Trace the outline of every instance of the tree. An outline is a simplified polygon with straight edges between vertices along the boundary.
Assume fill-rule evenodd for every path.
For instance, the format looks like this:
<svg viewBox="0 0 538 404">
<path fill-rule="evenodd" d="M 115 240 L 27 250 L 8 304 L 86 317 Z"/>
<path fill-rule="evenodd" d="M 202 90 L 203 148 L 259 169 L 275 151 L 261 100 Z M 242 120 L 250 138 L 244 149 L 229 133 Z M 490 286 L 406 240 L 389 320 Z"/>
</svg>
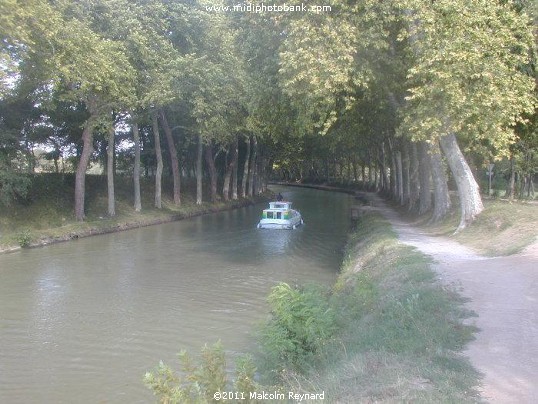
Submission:
<svg viewBox="0 0 538 404">
<path fill-rule="evenodd" d="M 478 186 L 456 140 L 456 134 L 471 147 L 487 142 L 500 154 L 505 153 L 508 147 L 514 140 L 513 127 L 521 115 L 532 110 L 532 94 L 534 83 L 520 68 L 527 62 L 532 44 L 532 37 L 527 18 L 516 12 L 511 3 L 492 2 L 483 0 L 471 2 L 456 0 L 437 2 L 412 0 L 400 2 L 408 21 L 408 33 L 416 58 L 414 65 L 409 71 L 409 94 L 401 130 L 406 131 L 416 140 L 438 138 L 458 188 L 461 210 L 461 220 L 457 230 L 464 229 L 483 209 Z"/>
</svg>

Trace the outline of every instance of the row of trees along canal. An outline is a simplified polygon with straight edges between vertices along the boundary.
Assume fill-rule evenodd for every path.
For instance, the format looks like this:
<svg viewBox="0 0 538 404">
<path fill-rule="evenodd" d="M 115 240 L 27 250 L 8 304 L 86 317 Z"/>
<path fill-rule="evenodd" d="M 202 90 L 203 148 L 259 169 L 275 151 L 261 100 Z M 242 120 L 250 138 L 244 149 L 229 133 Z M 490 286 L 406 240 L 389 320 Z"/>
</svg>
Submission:
<svg viewBox="0 0 538 404">
<path fill-rule="evenodd" d="M 130 156 L 130 170 L 134 175 L 136 209 L 140 210 L 139 180 L 143 164 L 145 175 L 155 177 L 155 205 L 161 206 L 161 181 L 165 162 L 173 179 L 174 203 L 181 204 L 180 176 L 197 174 L 198 204 L 201 200 L 204 159 L 213 198 L 238 198 L 238 189 L 251 194 L 263 189 L 264 180 L 271 171 L 294 179 L 305 177 L 318 180 L 335 176 L 366 180 L 420 214 L 431 211 L 434 221 L 444 217 L 450 208 L 447 169 L 457 186 L 461 210 L 461 229 L 484 209 L 473 170 L 503 157 L 510 163 L 508 194 L 514 196 L 516 172 L 531 188 L 537 144 L 536 82 L 537 6 L 534 1 L 399 0 L 388 2 L 365 0 L 350 3 L 339 0 L 328 1 L 331 11 L 284 12 L 221 12 L 222 1 L 88 0 L 78 1 L 4 0 L 1 6 L 0 191 L 4 203 L 26 189 L 22 168 L 33 170 L 32 149 L 45 143 L 50 158 L 76 154 L 75 216 L 83 221 L 85 176 L 90 161 L 101 156 L 106 161 L 110 215 L 114 215 L 114 163 L 122 153 Z"/>
</svg>

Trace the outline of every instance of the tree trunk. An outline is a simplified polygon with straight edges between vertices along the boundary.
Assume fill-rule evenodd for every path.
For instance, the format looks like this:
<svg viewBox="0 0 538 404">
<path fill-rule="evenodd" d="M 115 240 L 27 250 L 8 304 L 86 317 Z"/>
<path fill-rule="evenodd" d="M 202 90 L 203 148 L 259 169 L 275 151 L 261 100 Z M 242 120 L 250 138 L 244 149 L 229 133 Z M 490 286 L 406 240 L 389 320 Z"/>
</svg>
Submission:
<svg viewBox="0 0 538 404">
<path fill-rule="evenodd" d="M 368 159 L 367 157 L 368 165 L 368 189 L 369 191 L 372 187 L 372 179 L 373 181 L 372 172 L 372 163 L 370 155 L 370 151 L 368 151 Z"/>
<path fill-rule="evenodd" d="M 107 162 L 107 179 L 108 201 L 108 216 L 113 217 L 115 216 L 115 209 L 114 168 L 115 141 L 115 133 L 114 122 L 111 122 L 111 125 L 108 131 Z"/>
<path fill-rule="evenodd" d="M 410 202 L 410 162 L 409 147 L 408 143 L 405 139 L 401 144 L 402 154 L 402 177 L 403 197 L 401 201 L 401 206 L 409 206 Z"/>
<path fill-rule="evenodd" d="M 421 215 L 429 211 L 432 205 L 431 188 L 431 163 L 428 143 L 422 141 L 418 143 L 419 175 L 419 180 L 420 184 L 419 191 L 419 199 L 418 214 Z"/>
<path fill-rule="evenodd" d="M 255 184 L 254 182 L 256 170 L 257 152 L 257 138 L 254 134 L 252 137 L 252 149 L 250 161 L 249 174 L 249 185 L 250 183 L 248 195 L 252 197 L 254 194 Z"/>
<path fill-rule="evenodd" d="M 446 171 L 440 151 L 438 142 L 436 142 L 429 147 L 431 162 L 431 177 L 433 181 L 433 193 L 434 199 L 433 203 L 434 207 L 433 213 L 430 222 L 435 223 L 446 217 L 450 210 L 451 202 L 448 190 L 448 181 Z"/>
<path fill-rule="evenodd" d="M 515 196 L 515 169 L 514 158 L 513 154 L 511 154 L 510 159 L 510 175 L 506 191 L 506 197 L 510 199 L 512 201 Z"/>
<path fill-rule="evenodd" d="M 133 174 L 134 190 L 134 208 L 136 212 L 141 212 L 141 204 L 140 181 L 140 137 L 138 125 L 135 121 L 132 126 L 133 130 L 133 136 L 135 157 L 134 164 Z"/>
<path fill-rule="evenodd" d="M 235 143 L 230 146 L 231 156 L 230 162 L 227 165 L 225 175 L 224 177 L 223 190 L 222 192 L 224 200 L 227 201 L 230 199 L 230 187 L 233 174 L 234 168 L 237 164 L 237 149 Z"/>
<path fill-rule="evenodd" d="M 177 206 L 181 205 L 180 187 L 181 185 L 178 157 L 177 156 L 177 152 L 171 129 L 168 123 L 165 113 L 161 109 L 160 114 L 161 123 L 163 127 L 167 141 L 169 151 L 172 170 L 173 176 L 173 192 L 174 204 Z"/>
<path fill-rule="evenodd" d="M 440 144 L 457 185 L 460 200 L 461 216 L 460 223 L 456 231 L 462 230 L 475 219 L 477 215 L 481 213 L 484 208 L 481 198 L 478 185 L 475 180 L 471 170 L 466 161 L 457 143 L 455 135 L 451 133 L 440 138 Z"/>
<path fill-rule="evenodd" d="M 356 158 L 357 157 L 353 156 L 352 164 L 353 170 L 353 179 L 354 183 L 356 183 L 358 182 L 358 178 L 357 163 Z"/>
<path fill-rule="evenodd" d="M 157 162 L 157 167 L 155 175 L 155 207 L 161 210 L 162 206 L 162 177 L 163 165 L 162 152 L 160 142 L 160 136 L 158 122 L 158 116 L 157 111 L 154 111 L 152 115 L 152 121 L 155 143 L 155 150 Z"/>
<path fill-rule="evenodd" d="M 203 140 L 201 135 L 199 135 L 198 138 L 197 159 L 196 162 L 196 181 L 197 185 L 196 202 L 197 206 L 202 204 L 202 195 L 203 191 L 202 187 L 203 167 L 202 163 L 203 153 Z"/>
<path fill-rule="evenodd" d="M 417 145 L 414 141 L 409 144 L 410 150 L 410 162 L 409 166 L 410 170 L 409 177 L 409 185 L 410 190 L 409 195 L 409 211 L 418 211 L 419 205 L 420 188 L 419 177 L 419 161 Z"/>
<path fill-rule="evenodd" d="M 401 152 L 397 150 L 396 155 L 396 166 L 397 174 L 396 172 L 397 177 L 398 193 L 398 200 L 400 204 L 400 205 L 404 205 L 404 196 L 403 175 L 402 159 Z"/>
<path fill-rule="evenodd" d="M 84 203 L 85 201 L 85 175 L 93 149 L 93 117 L 87 120 L 82 133 L 83 147 L 76 173 L 75 180 L 75 217 L 77 221 L 83 221 L 85 217 Z"/>
<path fill-rule="evenodd" d="M 232 200 L 237 200 L 238 198 L 238 158 L 239 154 L 238 147 L 238 137 L 236 134 L 233 145 L 235 158 L 235 163 L 233 167 L 232 174 Z"/>
<path fill-rule="evenodd" d="M 249 175 L 250 153 L 250 137 L 247 137 L 246 142 L 246 154 L 244 164 L 242 182 L 242 197 L 245 198 L 248 194 L 247 183 Z"/>
<path fill-rule="evenodd" d="M 255 191 L 255 195 L 258 195 L 264 192 L 265 176 L 265 157 L 263 153 L 259 153 L 256 166 L 257 166 L 255 183 L 256 184 Z"/>
<path fill-rule="evenodd" d="M 389 178 L 387 174 L 386 158 L 385 145 L 384 141 L 381 145 L 381 162 L 380 167 L 381 165 L 382 185 L 382 190 L 385 194 L 386 193 L 390 191 L 390 187 Z"/>
<path fill-rule="evenodd" d="M 217 202 L 217 171 L 215 166 L 215 162 L 213 154 L 213 149 L 212 145 L 207 145 L 205 149 L 205 157 L 210 177 L 210 184 L 211 202 Z"/>
</svg>

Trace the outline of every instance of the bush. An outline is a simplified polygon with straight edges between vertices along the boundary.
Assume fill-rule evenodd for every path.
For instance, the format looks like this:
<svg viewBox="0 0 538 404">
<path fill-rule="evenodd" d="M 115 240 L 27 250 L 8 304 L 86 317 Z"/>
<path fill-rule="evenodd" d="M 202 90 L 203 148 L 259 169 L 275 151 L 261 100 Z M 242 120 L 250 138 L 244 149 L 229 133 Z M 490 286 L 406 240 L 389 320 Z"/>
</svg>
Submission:
<svg viewBox="0 0 538 404">
<path fill-rule="evenodd" d="M 28 230 L 24 230 L 16 235 L 16 238 L 19 245 L 24 248 L 29 246 L 32 240 L 32 236 L 30 232 Z"/>
<path fill-rule="evenodd" d="M 320 287 L 293 288 L 284 282 L 273 288 L 269 298 L 271 309 L 271 318 L 262 331 L 262 344 L 266 358 L 270 367 L 279 373 L 286 369 L 299 370 L 310 364 L 314 363 L 326 344 L 330 341 L 336 330 L 336 319 L 335 312 L 330 306 L 328 293 L 323 291 Z"/>
<path fill-rule="evenodd" d="M 179 357 L 182 367 L 182 375 L 178 375 L 173 369 L 161 361 L 157 369 L 152 372 L 147 372 L 144 377 L 144 383 L 159 398 L 159 402 L 164 404 L 183 403 L 205 403 L 216 402 L 220 401 L 214 397 L 215 393 L 231 391 L 227 378 L 225 356 L 221 343 L 218 342 L 211 346 L 205 345 L 202 349 L 201 363 L 196 365 L 186 351 L 181 351 Z M 259 387 L 254 380 L 256 369 L 250 357 L 246 356 L 238 359 L 236 369 L 236 378 L 233 384 L 235 391 L 244 393 L 245 400 L 240 402 L 250 402 L 250 392 L 256 391 Z M 225 400 L 229 402 L 234 400 Z"/>
</svg>

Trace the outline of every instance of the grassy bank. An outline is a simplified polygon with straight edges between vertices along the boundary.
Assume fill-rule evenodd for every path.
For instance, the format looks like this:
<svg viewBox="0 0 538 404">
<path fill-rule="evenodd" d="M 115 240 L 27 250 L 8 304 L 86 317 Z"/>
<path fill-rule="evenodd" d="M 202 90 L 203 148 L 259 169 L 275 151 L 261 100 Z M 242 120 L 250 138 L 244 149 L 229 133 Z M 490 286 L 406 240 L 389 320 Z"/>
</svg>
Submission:
<svg viewBox="0 0 538 404">
<path fill-rule="evenodd" d="M 453 237 L 462 244 L 472 247 L 481 253 L 489 256 L 510 255 L 518 252 L 534 242 L 538 241 L 538 203 L 534 202 L 516 201 L 510 202 L 506 200 L 488 199 L 484 201 L 485 209 L 471 225 Z M 455 215 L 439 224 L 428 228 L 431 233 L 446 235 L 452 235 L 459 219 Z"/>
<path fill-rule="evenodd" d="M 172 221 L 197 215 L 244 206 L 264 200 L 264 197 L 225 202 L 195 204 L 195 184 L 185 180 L 182 185 L 182 206 L 174 206 L 171 194 L 164 191 L 163 196 L 163 209 L 153 208 L 154 185 L 152 181 L 141 181 L 142 211 L 136 213 L 133 207 L 133 188 L 131 178 L 118 176 L 115 181 L 116 217 L 107 217 L 107 192 L 106 177 L 88 175 L 86 181 L 86 219 L 82 223 L 74 220 L 74 175 L 41 174 L 31 177 L 32 185 L 27 196 L 0 210 L 0 251 L 8 251 L 22 247 L 38 246 L 72 239 Z M 164 183 L 163 189 L 172 190 L 171 184 Z M 209 195 L 205 194 L 204 200 L 209 200 Z"/>
<path fill-rule="evenodd" d="M 336 328 L 310 359 L 310 366 L 301 365 L 299 372 L 294 364 L 280 371 L 286 390 L 309 393 L 324 391 L 329 402 L 471 402 L 476 400 L 477 373 L 460 353 L 466 343 L 472 339 L 473 328 L 462 324 L 462 320 L 471 314 L 463 308 L 463 301 L 455 292 L 439 284 L 430 268 L 430 259 L 410 247 L 399 244 L 389 224 L 377 215 L 368 215 L 361 219 L 355 231 L 351 234 L 345 261 L 339 278 L 323 305 L 328 305 L 335 316 Z"/>
</svg>

